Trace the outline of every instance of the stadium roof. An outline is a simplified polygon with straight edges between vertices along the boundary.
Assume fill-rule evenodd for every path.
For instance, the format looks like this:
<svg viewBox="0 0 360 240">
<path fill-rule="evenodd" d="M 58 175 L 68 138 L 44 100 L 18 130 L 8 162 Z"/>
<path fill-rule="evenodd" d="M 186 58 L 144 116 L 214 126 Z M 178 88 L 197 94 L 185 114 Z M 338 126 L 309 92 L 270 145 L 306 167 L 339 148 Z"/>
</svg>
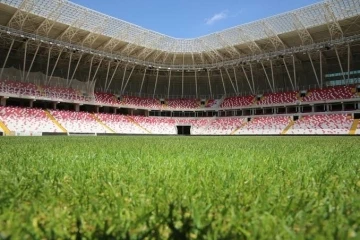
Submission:
<svg viewBox="0 0 360 240">
<path fill-rule="evenodd" d="M 338 33 L 342 20 L 353 19 L 356 23 L 360 12 L 360 0 L 329 0 L 301 8 L 296 10 L 253 22 L 230 28 L 223 31 L 192 39 L 181 39 L 175 38 L 143 28 L 127 22 L 98 12 L 65 0 L 0 0 L 4 7 L 0 6 L 1 14 L 7 12 L 0 19 L 1 25 L 46 36 L 50 38 L 109 52 L 148 61 L 176 64 L 198 64 L 215 63 L 238 58 L 252 54 L 266 52 L 269 48 L 274 51 L 321 41 L 333 38 Z M 25 16 L 19 12 L 24 12 L 36 17 Z"/>
</svg>

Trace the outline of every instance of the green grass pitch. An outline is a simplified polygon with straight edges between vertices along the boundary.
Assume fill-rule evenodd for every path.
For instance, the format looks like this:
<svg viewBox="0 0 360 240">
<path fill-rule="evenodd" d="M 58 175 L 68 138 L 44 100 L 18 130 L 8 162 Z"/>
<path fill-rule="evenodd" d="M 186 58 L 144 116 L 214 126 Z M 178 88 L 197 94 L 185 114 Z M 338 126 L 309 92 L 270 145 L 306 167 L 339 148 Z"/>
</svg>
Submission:
<svg viewBox="0 0 360 240">
<path fill-rule="evenodd" d="M 0 138 L 0 239 L 234 239 L 360 239 L 360 137 L 162 137 L 124 136 L 120 137 L 72 137 Z"/>
</svg>

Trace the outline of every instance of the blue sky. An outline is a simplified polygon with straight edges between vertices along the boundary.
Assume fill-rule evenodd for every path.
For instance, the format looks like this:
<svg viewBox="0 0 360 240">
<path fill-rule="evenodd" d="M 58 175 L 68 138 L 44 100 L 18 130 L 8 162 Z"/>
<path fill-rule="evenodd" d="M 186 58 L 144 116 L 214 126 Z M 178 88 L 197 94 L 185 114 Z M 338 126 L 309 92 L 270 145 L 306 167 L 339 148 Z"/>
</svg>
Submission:
<svg viewBox="0 0 360 240">
<path fill-rule="evenodd" d="M 109 15 L 138 25 L 176 38 L 194 38 L 245 23 L 271 16 L 311 4 L 318 2 L 320 0 L 220 0 L 150 0 L 70 0 L 76 3 Z"/>
</svg>

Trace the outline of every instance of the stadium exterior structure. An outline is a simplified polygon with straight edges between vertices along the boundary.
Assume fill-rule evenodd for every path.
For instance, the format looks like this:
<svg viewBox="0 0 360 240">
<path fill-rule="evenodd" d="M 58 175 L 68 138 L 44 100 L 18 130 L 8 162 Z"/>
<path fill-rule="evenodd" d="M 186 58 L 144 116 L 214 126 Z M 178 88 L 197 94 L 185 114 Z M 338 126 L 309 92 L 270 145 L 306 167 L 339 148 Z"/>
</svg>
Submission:
<svg viewBox="0 0 360 240">
<path fill-rule="evenodd" d="M 223 31 L 193 39 L 177 39 L 157 33 L 63 0 L 0 0 L 0 38 L 1 42 L 0 79 L 29 82 L 44 85 L 55 85 L 61 87 L 71 87 L 84 92 L 91 97 L 95 89 L 122 95 L 163 98 L 187 98 L 208 99 L 226 96 L 243 95 L 294 90 L 305 90 L 332 85 L 343 85 L 359 83 L 359 76 L 357 72 L 359 64 L 360 20 L 360 2 L 356 0 L 328 0 L 265 19 L 227 29 Z M 15 75 L 12 68 L 19 70 Z"/>
</svg>

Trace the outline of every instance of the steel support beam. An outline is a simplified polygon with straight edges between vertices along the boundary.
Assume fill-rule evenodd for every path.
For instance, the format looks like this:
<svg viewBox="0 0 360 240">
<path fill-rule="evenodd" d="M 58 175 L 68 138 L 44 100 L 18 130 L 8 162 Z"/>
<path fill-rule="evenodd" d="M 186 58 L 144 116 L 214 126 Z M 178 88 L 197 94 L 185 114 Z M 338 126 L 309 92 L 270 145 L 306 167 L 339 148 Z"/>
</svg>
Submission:
<svg viewBox="0 0 360 240">
<path fill-rule="evenodd" d="M 171 78 L 172 73 L 170 69 L 169 73 L 168 84 L 167 98 L 169 99 L 170 94 Z"/>
<path fill-rule="evenodd" d="M 315 67 L 312 59 L 310 53 L 308 53 L 308 57 L 309 57 L 312 68 L 317 82 L 320 89 L 321 88 L 322 88 L 321 84 L 320 84 L 319 80 Z"/>
<path fill-rule="evenodd" d="M 13 38 L 9 49 L 5 58 L 5 60 L 2 67 L 0 74 L 0 81 L 2 78 L 3 72 L 7 62 L 12 49 L 15 41 Z"/>
<path fill-rule="evenodd" d="M 347 81 L 346 85 L 349 85 L 350 83 L 350 72 L 351 56 L 351 51 L 350 44 L 348 44 L 347 49 L 348 50 L 347 54 L 348 60 L 347 58 L 348 63 L 347 66 Z M 1 76 L 0 78 L 1 80 Z"/>
<path fill-rule="evenodd" d="M 78 61 L 72 75 L 68 85 L 68 87 L 71 87 L 71 85 L 77 70 L 80 62 L 82 58 L 83 54 L 84 53 L 81 53 Z"/>
<path fill-rule="evenodd" d="M 294 71 L 294 83 L 297 90 L 297 80 L 296 67 L 295 58 L 293 54 L 292 56 L 293 65 Z"/>
<path fill-rule="evenodd" d="M 227 94 L 225 85 L 223 76 L 221 68 L 220 69 L 220 74 L 223 86 L 224 92 L 225 97 Z"/>
<path fill-rule="evenodd" d="M 274 91 L 274 89 L 271 83 L 265 68 L 263 64 L 263 62 L 261 62 L 261 65 L 265 74 L 265 76 L 269 85 L 270 88 L 273 93 Z"/>
<path fill-rule="evenodd" d="M 159 74 L 159 70 L 157 69 L 156 77 L 154 89 L 153 94 L 153 98 L 155 98 L 156 91 L 157 87 L 158 78 Z"/>
<path fill-rule="evenodd" d="M 60 10 L 65 1 L 60 0 L 56 0 L 56 4 L 57 4 L 56 8 L 53 9 L 44 20 L 36 29 L 34 32 L 39 35 L 43 35 L 48 36 L 50 32 L 60 16 L 62 12 Z"/>
<path fill-rule="evenodd" d="M 23 70 L 22 77 L 22 81 L 25 81 L 25 73 L 26 67 L 27 51 L 28 41 L 26 41 L 25 44 L 25 48 L 23 62 Z"/>
<path fill-rule="evenodd" d="M 122 88 L 122 93 L 123 95 L 129 82 L 135 68 L 135 64 L 132 68 L 132 69 L 128 77 L 123 89 Z"/>
<path fill-rule="evenodd" d="M 71 51 L 68 65 L 67 78 L 67 82 L 66 80 L 68 86 L 69 82 L 70 74 L 71 66 L 73 51 L 72 53 Z"/>
<path fill-rule="evenodd" d="M 252 64 L 248 64 L 250 65 L 250 69 L 252 84 L 254 92 L 255 94 L 255 84 L 253 71 Z"/>
<path fill-rule="evenodd" d="M 33 64 L 37 55 L 38 51 L 40 47 L 41 43 L 39 43 L 37 47 L 33 57 L 27 73 L 25 80 L 26 83 L 29 77 L 30 72 L 33 66 Z"/>
<path fill-rule="evenodd" d="M 126 64 L 125 67 L 122 80 L 120 91 L 121 89 L 121 93 L 123 88 L 123 87 L 126 75 L 126 71 L 127 71 L 128 64 Z"/>
<path fill-rule="evenodd" d="M 245 70 L 243 65 L 241 65 L 241 67 L 245 76 L 246 79 L 249 86 L 249 88 L 252 94 L 255 94 L 255 92 L 251 84 L 248 76 Z"/>
<path fill-rule="evenodd" d="M 197 70 L 195 70 L 195 86 L 196 98 L 198 98 L 198 90 L 197 79 L 198 81 L 197 76 Z"/>
<path fill-rule="evenodd" d="M 117 71 L 120 64 L 120 62 L 117 62 L 117 64 L 112 75 L 108 84 L 105 90 L 105 91 L 109 91 L 108 90 L 112 82 Z"/>
<path fill-rule="evenodd" d="M 331 40 L 341 38 L 343 37 L 343 32 L 339 23 L 333 11 L 330 6 L 330 4 L 329 2 L 325 2 L 323 6 L 324 6 L 325 14 L 325 18 L 327 22 L 328 29 L 331 37 Z"/>
<path fill-rule="evenodd" d="M 139 95 L 141 95 L 143 87 L 144 81 L 146 76 L 147 68 L 145 68 L 142 80 L 140 88 Z"/>
<path fill-rule="evenodd" d="M 51 53 L 53 46 L 51 46 L 48 51 L 47 63 L 46 74 L 46 80 L 45 78 L 46 82 L 46 84 L 48 79 L 49 69 L 50 63 Z"/>
<path fill-rule="evenodd" d="M 336 55 L 340 68 L 343 78 L 345 84 L 346 81 L 346 78 L 343 68 L 340 57 L 338 51 L 337 47 L 336 46 L 334 47 Z"/>
<path fill-rule="evenodd" d="M 225 70 L 229 79 L 235 93 L 238 95 L 238 93 L 236 89 L 234 84 L 233 83 L 232 79 L 227 68 L 225 68 Z"/>
<path fill-rule="evenodd" d="M 210 72 L 211 71 L 207 70 L 206 69 L 207 73 L 209 86 L 210 96 L 213 96 L 212 91 L 211 80 L 210 76 Z"/>
<path fill-rule="evenodd" d="M 108 63 L 106 75 L 105 80 L 104 89 L 105 91 L 108 81 L 108 79 L 110 71 L 111 63 L 112 61 L 109 60 Z"/>
<path fill-rule="evenodd" d="M 47 82 L 47 84 L 49 84 L 52 78 L 56 68 L 59 60 L 63 51 L 64 48 L 62 48 L 59 53 L 58 57 L 56 61 L 50 76 Z"/>
<path fill-rule="evenodd" d="M 94 84 L 95 86 L 96 80 L 95 82 L 95 78 L 101 65 L 104 58 L 101 58 L 99 63 L 97 67 L 91 82 L 95 83 Z"/>
<path fill-rule="evenodd" d="M 285 60 L 283 57 L 283 62 L 288 76 L 289 78 L 290 83 L 292 87 L 292 90 L 295 91 L 295 89 L 292 77 L 291 76 Z"/>
<path fill-rule="evenodd" d="M 184 68 L 182 71 L 182 87 L 181 96 L 183 99 L 184 91 Z"/>
<path fill-rule="evenodd" d="M 91 76 L 93 62 L 94 56 L 94 54 L 91 58 L 90 63 L 88 77 L 87 81 L 90 82 Z"/>
<path fill-rule="evenodd" d="M 272 83 L 274 91 L 275 91 L 275 80 L 274 76 L 273 63 L 271 59 L 270 61 L 271 71 Z"/>
<path fill-rule="evenodd" d="M 322 56 L 323 56 L 321 52 L 319 53 L 320 63 L 320 84 L 322 88 L 323 85 L 323 65 Z"/>
<path fill-rule="evenodd" d="M 233 71 L 236 85 L 237 93 L 239 94 L 238 80 L 237 77 L 235 67 L 233 67 Z"/>
</svg>

